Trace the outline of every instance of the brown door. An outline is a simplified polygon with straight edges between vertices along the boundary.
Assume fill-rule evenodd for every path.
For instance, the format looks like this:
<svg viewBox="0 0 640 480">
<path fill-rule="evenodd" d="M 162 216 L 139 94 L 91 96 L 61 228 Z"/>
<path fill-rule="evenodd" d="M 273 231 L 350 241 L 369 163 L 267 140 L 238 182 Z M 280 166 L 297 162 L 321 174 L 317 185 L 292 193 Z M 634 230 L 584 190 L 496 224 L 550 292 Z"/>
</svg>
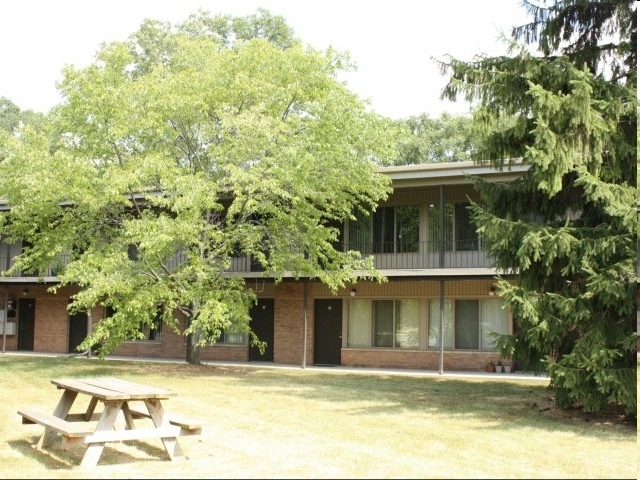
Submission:
<svg viewBox="0 0 640 480">
<path fill-rule="evenodd" d="M 315 301 L 314 310 L 314 363 L 317 365 L 341 365 L 342 332 L 342 299 L 320 299 Z"/>
<path fill-rule="evenodd" d="M 28 299 L 20 298 L 18 305 L 18 350 L 33 351 L 34 349 L 35 314 L 35 299 Z"/>
<path fill-rule="evenodd" d="M 260 353 L 258 347 L 250 346 L 250 361 L 273 361 L 274 325 L 274 299 L 259 299 L 257 304 L 251 309 L 250 314 L 251 317 L 250 326 L 252 330 L 257 336 L 259 340 L 267 343 L 264 353 Z"/>
</svg>

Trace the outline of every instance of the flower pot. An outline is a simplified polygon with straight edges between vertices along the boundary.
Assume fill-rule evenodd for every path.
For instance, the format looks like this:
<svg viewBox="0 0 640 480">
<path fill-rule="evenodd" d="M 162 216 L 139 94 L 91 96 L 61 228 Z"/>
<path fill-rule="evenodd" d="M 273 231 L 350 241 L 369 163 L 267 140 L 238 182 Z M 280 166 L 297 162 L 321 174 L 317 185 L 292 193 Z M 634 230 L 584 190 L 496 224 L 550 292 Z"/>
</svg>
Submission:
<svg viewBox="0 0 640 480">
<path fill-rule="evenodd" d="M 502 367 L 504 368 L 504 373 L 511 373 L 512 369 L 512 367 L 510 365 L 506 365 Z"/>
<path fill-rule="evenodd" d="M 495 366 L 493 365 L 487 365 L 486 367 L 486 371 L 489 372 L 495 372 Z"/>
<path fill-rule="evenodd" d="M 503 366 L 499 365 L 495 366 L 495 369 L 496 373 L 502 373 L 503 369 Z"/>
</svg>

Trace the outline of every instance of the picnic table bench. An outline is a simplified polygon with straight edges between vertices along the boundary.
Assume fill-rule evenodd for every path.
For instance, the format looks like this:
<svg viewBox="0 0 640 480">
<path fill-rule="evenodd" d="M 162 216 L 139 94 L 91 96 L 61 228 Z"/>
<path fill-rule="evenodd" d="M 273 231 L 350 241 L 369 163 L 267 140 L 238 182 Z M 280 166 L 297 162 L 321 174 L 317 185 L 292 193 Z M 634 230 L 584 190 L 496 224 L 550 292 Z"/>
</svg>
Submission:
<svg viewBox="0 0 640 480">
<path fill-rule="evenodd" d="M 184 455 L 177 440 L 179 436 L 201 434 L 203 426 L 201 422 L 189 418 L 165 414 L 164 406 L 161 401 L 176 395 L 170 391 L 109 377 L 105 378 L 51 380 L 51 382 L 64 392 L 52 414 L 39 408 L 26 408 L 17 410 L 24 424 L 39 424 L 46 427 L 36 447 L 41 449 L 50 445 L 56 436 L 61 436 L 64 442 L 87 444 L 81 463 L 82 468 L 96 465 L 107 442 L 160 438 L 171 460 L 182 459 Z M 79 393 L 91 396 L 89 405 L 84 413 L 70 413 L 70 409 Z M 153 427 L 138 428 L 133 420 L 141 418 L 152 419 Z M 120 417 L 124 417 L 125 428 L 119 427 L 115 421 Z M 100 413 L 95 411 L 99 402 L 104 403 L 104 410 Z"/>
</svg>

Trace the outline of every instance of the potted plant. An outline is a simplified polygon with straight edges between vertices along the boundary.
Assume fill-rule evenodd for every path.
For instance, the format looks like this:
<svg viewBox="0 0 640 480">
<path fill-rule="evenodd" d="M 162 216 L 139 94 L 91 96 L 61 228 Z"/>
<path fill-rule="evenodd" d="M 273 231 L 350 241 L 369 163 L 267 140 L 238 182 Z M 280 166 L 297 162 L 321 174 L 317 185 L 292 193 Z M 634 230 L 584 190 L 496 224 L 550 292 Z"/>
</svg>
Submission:
<svg viewBox="0 0 640 480">
<path fill-rule="evenodd" d="M 495 365 L 495 369 L 496 373 L 502 373 L 503 369 L 503 366 L 501 360 L 498 360 L 497 365 Z"/>
<path fill-rule="evenodd" d="M 493 361 L 491 360 L 487 362 L 486 367 L 486 371 L 489 372 L 495 372 L 495 365 Z"/>
<path fill-rule="evenodd" d="M 512 366 L 510 365 L 504 365 L 503 368 L 504 369 L 504 373 L 511 373 L 512 370 Z"/>
</svg>

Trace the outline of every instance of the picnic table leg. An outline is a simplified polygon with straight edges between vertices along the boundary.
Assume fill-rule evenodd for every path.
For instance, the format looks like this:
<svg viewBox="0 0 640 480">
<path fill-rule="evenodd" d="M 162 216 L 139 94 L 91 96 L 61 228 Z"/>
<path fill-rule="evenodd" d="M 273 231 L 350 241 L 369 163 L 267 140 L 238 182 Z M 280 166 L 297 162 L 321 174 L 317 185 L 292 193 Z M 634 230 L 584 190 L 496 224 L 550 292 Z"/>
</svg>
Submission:
<svg viewBox="0 0 640 480">
<path fill-rule="evenodd" d="M 131 430 L 135 428 L 135 427 L 132 414 L 129 407 L 129 403 L 125 401 L 122 406 L 122 412 L 124 416 L 126 427 L 126 429 Z"/>
<path fill-rule="evenodd" d="M 85 413 L 85 421 L 90 421 L 94 412 L 96 407 L 99 400 L 97 397 L 92 397 Z"/>
<path fill-rule="evenodd" d="M 157 399 L 149 399 L 144 401 L 153 422 L 156 427 L 166 426 L 170 426 L 168 419 L 164 419 L 164 409 L 162 403 Z M 165 449 L 171 460 L 175 460 L 184 458 L 183 452 L 178 442 L 177 437 L 163 437 L 161 439 Z"/>
<path fill-rule="evenodd" d="M 62 395 L 58 403 L 53 412 L 54 415 L 65 420 L 71 408 L 71 407 L 77 396 L 78 392 L 68 390 L 64 390 Z M 51 445 L 56 435 L 55 430 L 45 427 L 45 431 L 40 438 L 36 446 L 38 450 Z"/>
<path fill-rule="evenodd" d="M 113 430 L 114 424 L 123 404 L 123 401 L 104 401 L 105 408 L 99 420 L 95 431 Z M 83 456 L 80 466 L 84 468 L 96 466 L 104 448 L 105 442 L 98 442 L 89 444 Z"/>
</svg>

